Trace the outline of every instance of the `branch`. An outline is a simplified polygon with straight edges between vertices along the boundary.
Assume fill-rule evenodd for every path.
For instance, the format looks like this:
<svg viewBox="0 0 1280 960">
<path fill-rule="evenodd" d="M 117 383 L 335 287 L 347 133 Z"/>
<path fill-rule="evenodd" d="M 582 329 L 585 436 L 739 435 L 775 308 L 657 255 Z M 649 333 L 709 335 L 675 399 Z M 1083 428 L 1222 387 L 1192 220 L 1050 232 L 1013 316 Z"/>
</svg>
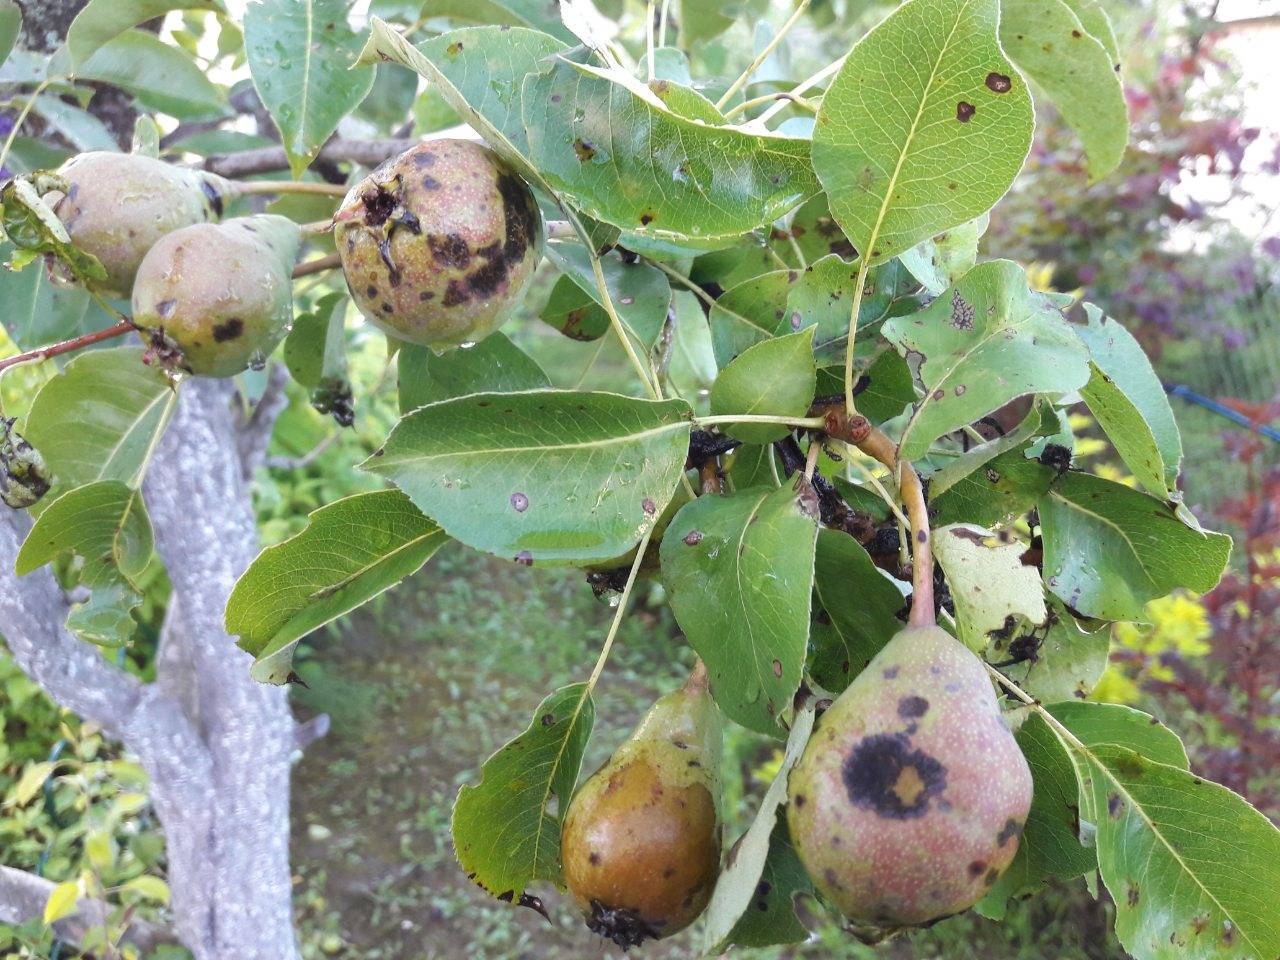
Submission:
<svg viewBox="0 0 1280 960">
<path fill-rule="evenodd" d="M 1269 14 L 1223 21 L 1205 21 L 1199 25 L 1203 35 L 1228 35 L 1258 29 L 1276 28 L 1280 26 L 1280 14 Z"/>
<path fill-rule="evenodd" d="M 144 695 L 140 681 L 109 663 L 97 649 L 77 639 L 63 627 L 67 613 L 67 601 L 47 566 L 19 579 L 14 571 L 18 549 L 30 525 L 24 513 L 5 509 L 0 512 L 0 630 L 17 665 L 58 704 L 103 727 L 112 737 L 123 738 L 124 730 Z"/>
<path fill-rule="evenodd" d="M 76 350 L 89 345 L 126 334 L 138 328 L 131 322 L 126 320 L 108 328 L 13 356 L 0 359 L 0 371 L 27 362 L 45 359 Z"/>
<path fill-rule="evenodd" d="M 47 879 L 11 867 L 0 866 L 0 922 L 15 925 L 43 917 L 44 909 L 50 893 L 56 885 Z M 60 938 L 72 942 L 82 942 L 94 928 L 110 927 L 115 909 L 111 905 L 98 900 L 81 898 L 74 914 L 54 924 L 53 929 Z M 136 947 L 148 955 L 162 945 L 177 945 L 179 941 L 171 930 L 143 921 L 132 920 L 129 924 L 121 940 Z"/>
<path fill-rule="evenodd" d="M 417 138 L 388 138 L 363 141 L 335 137 L 325 144 L 314 162 L 352 162 L 368 167 L 373 167 L 427 140 L 455 137 L 474 139 L 476 135 L 470 128 L 461 125 Z M 231 179 L 290 169 L 283 145 L 250 150 L 207 159 L 202 166 L 205 170 Z"/>
<path fill-rule="evenodd" d="M 242 466 L 242 477 L 246 480 L 251 479 L 258 466 L 264 461 L 276 419 L 288 402 L 285 388 L 290 376 L 283 364 L 276 364 L 271 368 L 265 388 L 253 411 L 238 429 L 237 444 Z"/>
</svg>

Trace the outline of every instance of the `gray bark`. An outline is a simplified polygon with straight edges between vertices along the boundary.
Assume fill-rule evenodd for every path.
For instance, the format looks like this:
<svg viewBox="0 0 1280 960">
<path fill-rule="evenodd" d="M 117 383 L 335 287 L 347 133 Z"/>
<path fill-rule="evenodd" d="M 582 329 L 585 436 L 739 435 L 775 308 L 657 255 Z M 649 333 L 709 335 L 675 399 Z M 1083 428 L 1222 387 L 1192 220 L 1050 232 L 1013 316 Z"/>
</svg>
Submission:
<svg viewBox="0 0 1280 960">
<path fill-rule="evenodd" d="M 193 379 L 184 384 L 178 410 L 158 450 L 143 492 L 156 534 L 156 545 L 173 584 L 173 596 L 161 639 L 155 684 L 140 684 L 62 628 L 68 604 L 47 568 L 20 579 L 14 575 L 14 558 L 28 523 L 20 514 L 6 510 L 0 518 L 0 629 L 18 665 L 60 704 L 99 724 L 134 753 L 152 778 L 152 801 L 165 832 L 175 930 L 199 960 L 290 960 L 298 955 L 292 917 L 289 857 L 289 779 L 291 758 L 301 738 L 282 689 L 258 684 L 249 677 L 250 659 L 223 630 L 223 609 L 231 587 L 258 550 L 243 455 L 260 456 L 261 440 L 251 435 L 270 431 L 272 416 L 255 417 L 238 424 L 232 409 L 233 390 L 227 382 Z"/>
</svg>

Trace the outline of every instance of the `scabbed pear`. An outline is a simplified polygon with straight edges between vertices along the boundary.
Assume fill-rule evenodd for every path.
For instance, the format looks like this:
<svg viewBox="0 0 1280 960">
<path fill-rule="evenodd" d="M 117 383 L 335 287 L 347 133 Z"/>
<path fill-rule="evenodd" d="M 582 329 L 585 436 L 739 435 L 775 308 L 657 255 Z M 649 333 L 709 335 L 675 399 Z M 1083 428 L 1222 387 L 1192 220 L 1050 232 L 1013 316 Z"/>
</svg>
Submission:
<svg viewBox="0 0 1280 960">
<path fill-rule="evenodd" d="M 481 340 L 504 322 L 519 303 L 541 257 L 544 235 L 542 217 L 529 187 L 490 149 L 474 141 L 443 139 L 422 143 L 383 164 L 350 190 L 334 219 L 336 242 L 348 286 L 358 307 L 372 323 L 395 338 L 441 350 Z"/>
<path fill-rule="evenodd" d="M 139 269 L 133 293 L 134 321 L 151 347 L 150 354 L 166 366 L 205 376 L 227 377 L 264 362 L 289 328 L 292 318 L 292 269 L 300 243 L 299 226 L 282 216 L 260 215 L 229 220 L 221 224 L 195 224 L 165 236 L 150 250 Z"/>
<path fill-rule="evenodd" d="M 980 899 L 1013 859 L 1030 806 L 1033 787 L 1029 768 L 1000 712 L 991 683 L 976 656 L 937 625 L 899 631 L 826 712 L 789 780 L 788 822 L 796 849 L 821 894 L 853 922 L 884 930 L 925 924 L 967 909 Z"/>
<path fill-rule="evenodd" d="M 210 221 L 220 215 L 229 183 L 216 175 L 176 167 L 147 156 L 100 151 L 84 153 L 69 159 L 58 172 L 68 186 L 54 209 L 76 247 L 96 257 L 106 270 L 107 278 L 98 288 L 105 296 L 129 297 L 140 263 L 153 245 L 168 233 L 190 225 Z"/>
<path fill-rule="evenodd" d="M 625 948 L 676 933 L 693 922 L 706 906 L 719 873 L 721 848 L 720 797 L 721 718 L 700 671 L 682 688 L 658 699 L 628 741 L 576 791 L 564 821 L 561 846 L 565 881 L 593 931 Z"/>
</svg>

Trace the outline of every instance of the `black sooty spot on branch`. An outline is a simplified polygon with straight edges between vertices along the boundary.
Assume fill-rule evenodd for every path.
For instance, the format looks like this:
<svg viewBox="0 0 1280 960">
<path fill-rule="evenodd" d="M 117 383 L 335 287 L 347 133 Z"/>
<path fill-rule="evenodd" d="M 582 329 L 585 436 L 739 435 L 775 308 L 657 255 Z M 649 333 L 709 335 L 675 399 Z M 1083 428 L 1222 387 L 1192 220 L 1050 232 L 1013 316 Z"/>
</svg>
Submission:
<svg viewBox="0 0 1280 960">
<path fill-rule="evenodd" d="M 912 748 L 906 734 L 875 734 L 864 739 L 855 746 L 842 765 L 842 777 L 850 801 L 857 806 L 870 809 L 880 816 L 893 819 L 910 819 L 927 814 L 932 799 L 939 796 L 946 786 L 946 769 L 937 759 L 921 750 Z"/>
</svg>

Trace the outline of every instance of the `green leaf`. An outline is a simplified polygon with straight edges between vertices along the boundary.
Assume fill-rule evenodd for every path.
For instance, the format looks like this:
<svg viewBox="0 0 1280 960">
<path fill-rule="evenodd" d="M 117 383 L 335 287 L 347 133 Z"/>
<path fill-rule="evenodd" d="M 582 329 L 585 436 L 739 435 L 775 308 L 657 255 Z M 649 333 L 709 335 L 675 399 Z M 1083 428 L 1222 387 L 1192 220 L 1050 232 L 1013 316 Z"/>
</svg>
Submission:
<svg viewBox="0 0 1280 960">
<path fill-rule="evenodd" d="M 89 293 L 81 287 L 57 286 L 50 281 L 47 270 L 34 268 L 17 271 L 0 268 L 0 302 L 5 304 L 2 320 L 6 333 L 21 351 L 71 338 L 87 331 L 84 323 L 90 302 Z M 0 242 L 0 262 L 9 260 L 15 250 L 11 244 Z"/>
<path fill-rule="evenodd" d="M 970 448 L 931 476 L 929 485 L 930 511 L 939 526 L 970 518 L 980 526 L 993 527 L 1006 522 L 1015 506 L 1022 502 L 1022 488 L 1011 484 L 1006 476 L 1006 466 L 1032 465 L 1026 454 L 1038 430 L 1044 427 L 1045 415 L 1041 405 L 1035 405 L 1013 430 Z M 1035 499 L 1047 489 L 1054 476 L 1052 469 L 1042 467 L 1044 474 L 1043 485 L 1032 485 L 1017 513 L 1024 513 L 1032 507 Z M 976 518 L 980 511 L 983 519 Z"/>
<path fill-rule="evenodd" d="M 590 341 L 610 331 L 610 321 L 604 308 L 587 251 L 582 245 L 574 244 L 549 244 L 546 254 L 563 275 L 557 282 L 541 315 L 542 320 L 572 339 Z M 600 259 L 610 297 L 620 320 L 639 345 L 641 354 L 647 353 L 657 341 L 666 320 L 671 298 L 671 288 L 666 276 L 657 268 L 642 262 L 627 263 L 616 253 L 610 253 Z"/>
<path fill-rule="evenodd" d="M 479 784 L 462 786 L 453 811 L 452 832 L 458 862 L 471 879 L 494 896 L 516 902 L 532 880 L 561 882 L 560 820 L 569 803 L 594 721 L 594 705 L 586 685 L 579 683 L 558 689 L 539 705 L 526 731 L 497 751 L 484 763 Z M 554 796 L 556 813 L 549 809 Z"/>
<path fill-rule="evenodd" d="M 345 373 L 345 319 L 347 298 L 346 294 L 334 292 L 321 297 L 312 311 L 297 315 L 284 344 L 284 360 L 290 374 L 297 383 L 308 388 L 316 388 L 326 378 L 342 377 Z"/>
<path fill-rule="evenodd" d="M 341 0 L 258 0 L 247 7 L 244 24 L 245 52 L 255 87 L 280 131 L 294 176 L 299 177 L 342 119 L 366 97 L 374 81 L 372 68 L 354 68 L 362 43 L 348 24 L 349 5 Z"/>
<path fill-rule="evenodd" d="M 534 28 L 567 43 L 577 42 L 560 19 L 558 5 L 544 0 L 427 0 L 422 7 L 421 16 L 446 17 L 483 24 L 496 24 Z"/>
<path fill-rule="evenodd" d="M 590 216 L 648 238 L 706 245 L 736 237 L 775 220 L 818 190 L 807 159 L 807 141 L 769 135 L 755 135 L 736 128 L 708 126 L 673 114 L 593 68 L 561 59 L 525 79 L 522 97 L 530 160 L 553 191 Z"/>
<path fill-rule="evenodd" d="M 42 789 L 49 778 L 53 775 L 57 766 L 56 762 L 50 761 L 28 764 L 12 789 L 11 798 L 18 807 L 22 807 L 29 803 Z"/>
<path fill-rule="evenodd" d="M 1049 878 L 1072 879 L 1094 868 L 1097 857 L 1091 841 L 1086 847 L 1080 837 L 1093 829 L 1081 820 L 1089 816 L 1090 805 L 1082 807 L 1073 760 L 1060 738 L 1037 712 L 1027 718 L 1015 735 L 1032 771 L 1034 785 L 1032 805 L 1014 861 L 979 905 L 979 913 L 1002 920 L 1007 900 L 1033 893 Z M 1052 705 L 1048 712 L 1064 725 L 1090 749 L 1123 743 L 1154 759 L 1185 770 L 1187 765 L 1185 750 L 1175 734 L 1147 714 L 1121 705 L 1075 702 Z"/>
<path fill-rule="evenodd" d="M 46 121 L 51 131 L 60 135 L 80 151 L 102 150 L 111 151 L 118 149 L 115 139 L 104 123 L 92 114 L 47 93 L 36 98 L 34 111 Z"/>
<path fill-rule="evenodd" d="M 750 347 L 729 363 L 719 375 L 711 391 L 710 402 L 713 415 L 760 415 L 803 418 L 813 402 L 816 376 L 813 352 L 814 328 L 810 327 L 797 333 L 764 341 Z M 731 424 L 724 428 L 729 435 L 745 442 L 763 444 L 781 439 L 789 433 L 788 427 L 780 424 Z"/>
<path fill-rule="evenodd" d="M 50 892 L 43 911 L 43 924 L 50 925 L 73 914 L 76 909 L 80 894 L 80 889 L 78 881 L 65 881 L 55 886 Z"/>
<path fill-rule="evenodd" d="M 142 875 L 134 878 L 123 885 L 120 890 L 124 895 L 129 895 L 158 904 L 167 905 L 170 901 L 170 890 L 168 884 L 157 876 Z"/>
<path fill-rule="evenodd" d="M 828 255 L 803 270 L 776 270 L 751 278 L 727 290 L 713 305 L 710 317 L 718 362 L 726 364 L 746 348 L 775 336 L 792 333 L 812 326 L 815 330 L 814 350 L 821 357 L 843 359 L 857 269 L 835 255 Z M 872 270 L 859 311 L 859 331 L 864 330 L 896 309 L 915 285 L 898 263 L 892 263 Z"/>
<path fill-rule="evenodd" d="M 998 0 L 909 0 L 855 44 L 822 100 L 812 144 L 813 166 L 831 202 L 832 212 L 853 245 L 873 263 L 882 262 L 941 232 L 969 221 L 991 208 L 1009 188 L 1028 153 L 1033 129 L 1033 112 L 1027 87 L 1000 49 L 996 34 L 999 11 Z"/>
<path fill-rule="evenodd" d="M 775 869 L 788 867 L 783 858 L 786 850 L 791 849 L 791 860 L 799 861 L 786 838 L 786 826 L 777 816 L 779 808 L 785 802 L 789 773 L 801 756 L 813 730 L 815 711 L 810 701 L 795 714 L 780 768 L 762 798 L 754 819 L 730 852 L 726 866 L 720 874 L 704 915 L 702 955 L 719 955 L 733 945 L 758 946 L 802 941 L 808 934 L 791 909 L 789 892 L 804 885 L 804 871 L 784 888 L 767 880 L 764 874 L 771 858 Z"/>
<path fill-rule="evenodd" d="M 78 581 L 94 593 L 89 605 L 74 610 L 69 624 L 87 640 L 108 647 L 128 644 L 137 629 L 130 612 L 144 600 L 139 579 L 152 556 L 154 535 L 140 492 L 117 480 L 106 480 L 71 489 L 48 504 L 32 527 L 17 556 L 16 571 L 21 577 L 67 553 L 83 558 Z"/>
<path fill-rule="evenodd" d="M 983 215 L 922 242 L 901 254 L 899 259 L 903 265 L 924 287 L 931 294 L 937 296 L 957 281 L 976 264 L 979 240 L 987 228 L 989 216 Z"/>
<path fill-rule="evenodd" d="M 21 10 L 13 0 L 0 0 L 0 64 L 4 63 L 15 44 L 21 28 L 22 20 Z"/>
<path fill-rule="evenodd" d="M 255 656 L 253 676 L 262 682 L 283 683 L 292 676 L 292 656 L 298 642 L 307 634 L 377 596 L 419 570 L 448 539 L 438 525 L 421 514 L 403 493 L 391 489 L 347 497 L 320 508 L 309 516 L 307 526 L 296 536 L 263 550 L 236 583 L 226 605 L 225 622 L 228 633 L 239 636 L 238 645 Z"/>
<path fill-rule="evenodd" d="M 1170 491 L 1166 483 L 1163 459 L 1149 426 L 1133 402 L 1111 378 L 1092 363 L 1090 381 L 1079 391 L 1090 411 L 1140 485 L 1155 496 L 1167 497 Z"/>
<path fill-rule="evenodd" d="M 970 525 L 958 524 L 934 529 L 933 544 L 936 557 L 946 576 L 955 607 L 959 638 L 977 653 L 986 648 L 992 637 L 1019 627 L 1044 624 L 1048 616 L 1038 569 L 1020 563 L 1026 545 L 1016 541 L 1004 541 L 991 531 Z"/>
<path fill-rule="evenodd" d="M 891 319 L 883 327 L 884 335 L 910 360 L 919 358 L 916 375 L 925 392 L 901 436 L 900 454 L 909 461 L 923 456 L 935 439 L 975 421 L 1016 398 L 1028 394 L 1064 394 L 1084 386 L 1089 376 L 1086 351 L 1051 300 L 1030 290 L 1021 267 L 1010 261 L 990 261 L 977 266 L 926 309 L 910 316 Z"/>
<path fill-rule="evenodd" d="M 1067 5 L 1081 22 L 1086 32 L 1101 43 L 1111 59 L 1113 70 L 1119 73 L 1121 66 L 1118 41 L 1110 17 L 1106 11 L 1101 0 L 1065 0 Z"/>
<path fill-rule="evenodd" d="M 1099 621 L 1079 622 L 1057 598 L 1050 598 L 1050 622 L 1042 637 L 1028 639 L 1026 632 L 993 641 L 987 650 L 986 659 L 995 662 L 1021 652 L 1020 644 L 1039 642 L 1030 658 L 1001 668 L 1006 675 L 1043 704 L 1086 698 L 1096 685 L 1107 667 L 1110 648 L 1110 624 Z"/>
<path fill-rule="evenodd" d="M 1163 386 L 1144 351 L 1125 327 L 1092 304 L 1086 303 L 1084 307 L 1087 323 L 1074 325 L 1075 332 L 1088 347 L 1094 364 L 1106 382 L 1099 384 L 1093 402 L 1086 391 L 1085 398 L 1108 435 L 1137 477 L 1154 495 L 1163 496 L 1176 487 L 1182 452 L 1179 430 Z M 1137 451 L 1146 452 L 1148 459 L 1153 445 L 1158 463 L 1154 468 L 1144 468 Z M 1094 401 L 1106 410 L 1094 409 Z M 1112 399 L 1109 408 L 1105 398 Z"/>
<path fill-rule="evenodd" d="M 66 33 L 66 46 L 72 72 L 87 60 L 102 46 L 128 29 L 177 9 L 216 11 L 226 13 L 222 0 L 90 0 L 76 15 Z"/>
<path fill-rule="evenodd" d="M 161 372 L 143 363 L 141 347 L 124 347 L 78 354 L 61 374 L 47 382 L 36 396 L 27 418 L 26 437 L 43 455 L 56 478 L 55 494 L 99 480 L 117 480 L 134 487 L 140 484 L 144 469 L 175 407 L 178 394 Z"/>
<path fill-rule="evenodd" d="M 1065 0 L 1001 0 L 1000 41 L 1009 58 L 1054 102 L 1067 126 L 1076 132 L 1084 145 L 1091 182 L 1112 172 L 1121 163 L 1128 140 L 1128 115 L 1123 86 L 1112 56 L 1101 41 L 1090 35 Z"/>
<path fill-rule="evenodd" d="M 818 602 L 830 621 L 813 624 L 813 650 L 809 671 L 814 680 L 827 692 L 841 692 L 904 625 L 896 616 L 906 604 L 902 591 L 875 566 L 866 550 L 852 537 L 840 531 L 824 528 L 819 530 L 816 546 L 814 582 Z"/>
<path fill-rule="evenodd" d="M 727 716 L 750 729 L 776 736 L 780 730 L 778 722 L 799 686 L 806 653 L 817 525 L 790 482 L 780 488 L 757 486 L 724 496 L 702 496 L 681 509 L 664 535 L 660 550 L 663 578 L 675 617 L 693 647 L 709 668 L 713 695 Z"/>
<path fill-rule="evenodd" d="M 101 82 L 117 86 L 136 97 L 147 109 L 168 114 L 181 120 L 205 117 L 222 113 L 226 106 L 225 93 L 205 76 L 203 71 L 187 53 L 146 31 L 127 30 L 100 46 L 77 71 L 77 79 Z"/>
<path fill-rule="evenodd" d="M 428 348 L 406 343 L 401 346 L 397 360 L 400 411 L 406 413 L 431 403 L 481 392 L 502 393 L 550 388 L 549 378 L 537 363 L 499 331 L 472 347 L 438 354 Z"/>
<path fill-rule="evenodd" d="M 855 384 L 858 412 L 867 417 L 874 423 L 881 423 L 899 416 L 918 399 L 910 366 L 895 350 L 882 350 L 858 378 Z M 842 394 L 844 373 L 842 364 L 826 367 L 818 371 L 817 394 L 821 396 L 838 396 Z"/>
<path fill-rule="evenodd" d="M 744 444 L 733 453 L 728 474 L 732 491 L 744 490 L 750 487 L 762 485 L 772 488 L 779 486 L 780 473 L 774 473 L 778 468 L 774 459 L 773 446 L 769 444 L 762 445 Z"/>
<path fill-rule="evenodd" d="M 1276 912 L 1274 893 L 1280 883 L 1280 830 L 1238 795 L 1175 766 L 1159 763 L 1118 745 L 1081 750 L 1093 784 L 1084 786 L 1098 817 L 1096 841 L 1099 871 L 1116 905 L 1115 933 L 1124 947 L 1138 960 L 1210 960 L 1273 957 L 1280 951 L 1280 913 Z"/>
<path fill-rule="evenodd" d="M 710 328 L 698 300 L 688 291 L 678 291 L 672 296 L 675 324 L 668 368 L 668 380 L 673 390 L 691 404 L 709 392 L 718 375 Z"/>
<path fill-rule="evenodd" d="M 1232 543 L 1227 535 L 1191 529 L 1177 517 L 1174 506 L 1120 484 L 1090 475 L 1072 472 L 1063 476 L 1038 503 L 1044 542 L 1043 576 L 1050 590 L 1083 616 L 1113 620 L 1145 620 L 1145 603 L 1181 587 L 1204 593 L 1216 585 L 1227 563 Z"/>
<path fill-rule="evenodd" d="M 385 446 L 362 466 L 392 481 L 455 538 L 471 547 L 521 562 L 582 564 L 619 557 L 632 547 L 669 501 L 682 473 L 690 430 L 690 410 L 682 400 L 648 401 L 607 393 L 547 390 L 512 393 L 484 393 L 433 403 L 406 415 L 389 435 Z"/>
</svg>

